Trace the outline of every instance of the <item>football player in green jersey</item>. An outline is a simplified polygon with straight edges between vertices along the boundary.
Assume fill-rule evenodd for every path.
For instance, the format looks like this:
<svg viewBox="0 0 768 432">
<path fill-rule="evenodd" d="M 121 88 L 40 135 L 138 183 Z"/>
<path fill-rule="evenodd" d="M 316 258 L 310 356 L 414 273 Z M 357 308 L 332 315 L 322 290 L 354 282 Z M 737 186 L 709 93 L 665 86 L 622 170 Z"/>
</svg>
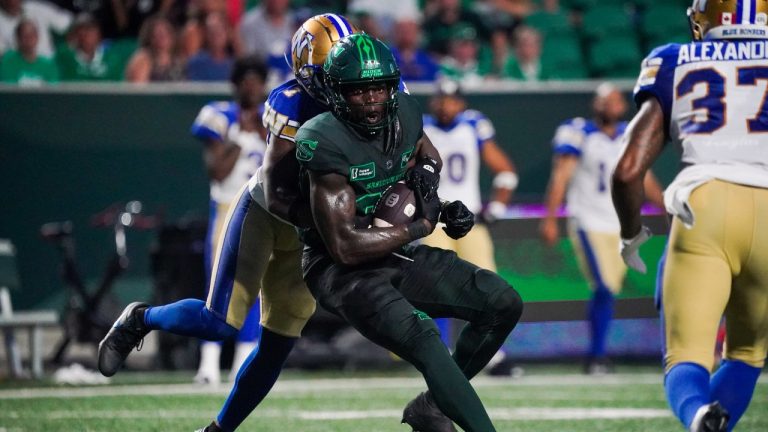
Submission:
<svg viewBox="0 0 768 432">
<path fill-rule="evenodd" d="M 500 347 L 521 316 L 522 302 L 517 292 L 496 274 L 459 259 L 454 252 L 423 246 L 411 248 L 406 245 L 431 233 L 439 220 L 447 224 L 447 234 L 459 238 L 471 229 L 473 216 L 458 200 L 441 207 L 437 189 L 441 162 L 437 152 L 422 131 L 422 114 L 414 98 L 397 90 L 400 72 L 387 46 L 365 34 L 353 34 L 337 42 L 323 65 L 326 97 L 332 111 L 318 115 L 301 126 L 296 137 L 296 156 L 302 168 L 302 180 L 315 225 L 303 231 L 304 248 L 303 271 L 309 290 L 325 308 L 341 316 L 365 336 L 414 365 L 423 375 L 430 390 L 407 404 L 403 420 L 420 432 L 455 432 L 451 419 L 467 432 L 496 431 L 481 402 L 468 380 L 483 368 Z M 416 192 L 418 217 L 409 224 L 385 228 L 369 227 L 376 202 L 388 186 L 403 179 Z M 431 317 L 454 317 L 468 321 L 459 338 L 452 359 Z"/>
</svg>

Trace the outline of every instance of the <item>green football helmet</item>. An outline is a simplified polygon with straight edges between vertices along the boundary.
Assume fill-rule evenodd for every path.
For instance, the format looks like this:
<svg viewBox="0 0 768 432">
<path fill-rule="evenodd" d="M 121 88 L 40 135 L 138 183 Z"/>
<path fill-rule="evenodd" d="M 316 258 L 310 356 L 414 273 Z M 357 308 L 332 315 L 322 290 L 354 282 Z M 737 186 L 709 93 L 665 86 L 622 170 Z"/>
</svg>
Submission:
<svg viewBox="0 0 768 432">
<path fill-rule="evenodd" d="M 397 112 L 397 93 L 400 81 L 400 72 L 396 62 L 390 50 L 383 42 L 364 33 L 350 35 L 339 40 L 334 46 L 324 62 L 324 90 L 332 112 L 337 118 L 354 127 L 370 134 L 382 130 L 395 120 Z M 344 97 L 345 91 L 351 88 L 373 84 L 384 84 L 388 93 L 386 101 L 379 103 L 366 104 L 362 106 L 350 104 Z M 362 108 L 366 106 L 383 104 L 385 108 L 381 120 L 371 123 L 356 118 L 353 114 L 353 108 Z"/>
</svg>

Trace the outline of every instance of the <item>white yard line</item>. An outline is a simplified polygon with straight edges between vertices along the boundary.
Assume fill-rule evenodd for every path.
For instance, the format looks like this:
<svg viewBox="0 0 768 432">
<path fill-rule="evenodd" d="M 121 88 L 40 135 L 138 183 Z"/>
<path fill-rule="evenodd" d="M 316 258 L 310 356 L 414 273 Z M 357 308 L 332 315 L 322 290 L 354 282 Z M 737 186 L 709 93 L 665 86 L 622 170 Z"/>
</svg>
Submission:
<svg viewBox="0 0 768 432">
<path fill-rule="evenodd" d="M 228 394 L 230 386 L 209 387 L 192 384 L 154 384 L 152 385 L 122 385 L 95 387 L 72 387 L 68 386 L 45 388 L 13 389 L 0 390 L 0 399 L 77 398 L 141 395 L 161 396 L 166 395 L 183 395 Z M 616 386 L 637 385 L 662 385 L 662 378 L 661 374 L 613 374 L 601 377 L 594 377 L 576 374 L 570 375 L 554 375 L 528 376 L 512 379 L 508 378 L 478 377 L 472 380 L 473 386 L 480 388 L 505 387 L 510 386 L 515 388 L 538 387 Z M 379 389 L 420 389 L 426 387 L 421 377 L 398 377 L 394 378 L 317 379 L 294 379 L 279 381 L 270 394 L 283 395 Z M 768 375 L 764 374 L 758 382 L 768 383 Z"/>
<path fill-rule="evenodd" d="M 491 417 L 497 420 L 531 421 L 538 420 L 579 420 L 602 419 L 633 419 L 666 418 L 671 416 L 668 410 L 664 409 L 602 408 L 541 408 L 524 407 L 512 409 L 492 408 L 488 410 Z M 158 418 L 171 419 L 209 419 L 212 414 L 201 410 L 144 410 L 132 411 L 128 410 L 74 411 L 55 410 L 41 413 L 6 411 L 0 412 L 0 419 L 23 419 L 33 416 L 37 419 L 56 420 L 115 419 L 154 419 Z M 333 420 L 337 421 L 379 418 L 399 418 L 402 410 L 349 410 L 339 411 L 319 410 L 315 411 L 301 410 L 289 410 L 259 409 L 258 416 L 264 418 L 299 418 L 305 420 Z"/>
<path fill-rule="evenodd" d="M 0 390 L 0 399 L 64 398 L 83 397 L 97 397 L 135 395 L 183 395 L 206 394 L 227 394 L 231 386 L 223 385 L 219 387 L 207 387 L 194 384 L 153 384 L 151 385 L 124 385 L 93 387 L 61 387 Z M 529 376 L 515 379 L 505 378 L 479 377 L 472 380 L 473 385 L 479 388 L 486 387 L 513 386 L 517 387 L 532 386 L 536 387 L 548 386 L 622 385 L 661 384 L 661 376 L 654 374 L 615 374 L 602 377 L 592 377 L 581 375 L 555 375 Z M 309 393 L 329 391 L 384 389 L 403 389 L 424 388 L 425 384 L 420 377 L 399 377 L 393 378 L 317 379 L 295 379 L 278 381 L 271 393 L 277 394 L 286 393 Z"/>
</svg>

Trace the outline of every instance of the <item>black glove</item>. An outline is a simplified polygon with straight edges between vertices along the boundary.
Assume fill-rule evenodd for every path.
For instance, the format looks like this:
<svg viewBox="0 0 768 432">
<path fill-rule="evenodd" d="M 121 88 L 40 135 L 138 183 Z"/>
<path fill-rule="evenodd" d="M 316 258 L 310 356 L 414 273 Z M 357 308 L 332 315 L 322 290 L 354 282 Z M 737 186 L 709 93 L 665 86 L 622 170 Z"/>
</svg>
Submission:
<svg viewBox="0 0 768 432">
<path fill-rule="evenodd" d="M 416 211 L 415 220 L 408 225 L 407 230 L 412 240 L 422 238 L 430 234 L 435 228 L 440 217 L 441 203 L 436 195 L 430 200 L 425 199 L 424 195 L 420 189 L 416 187 L 415 191 Z M 428 229 L 420 219 L 426 219 L 431 223 Z"/>
<path fill-rule="evenodd" d="M 471 230 L 474 225 L 475 215 L 460 201 L 453 201 L 443 205 L 439 220 L 447 225 L 443 229 L 450 238 L 454 239 L 459 239 L 465 236 Z"/>
<path fill-rule="evenodd" d="M 437 167 L 437 162 L 430 158 L 426 157 L 418 160 L 414 167 L 410 168 L 405 174 L 405 180 L 408 187 L 415 191 L 420 190 L 425 200 L 429 200 L 437 197 L 437 193 L 440 177 L 439 171 Z"/>
</svg>

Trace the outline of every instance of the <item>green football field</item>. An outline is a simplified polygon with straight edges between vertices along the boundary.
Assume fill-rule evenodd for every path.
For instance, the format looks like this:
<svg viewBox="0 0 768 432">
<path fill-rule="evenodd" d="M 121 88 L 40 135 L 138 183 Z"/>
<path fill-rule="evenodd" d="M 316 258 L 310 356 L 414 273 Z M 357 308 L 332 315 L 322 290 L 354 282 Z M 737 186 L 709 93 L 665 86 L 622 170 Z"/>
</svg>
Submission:
<svg viewBox="0 0 768 432">
<path fill-rule="evenodd" d="M 667 409 L 661 383 L 662 377 L 656 367 L 618 366 L 615 374 L 599 377 L 581 375 L 576 366 L 525 366 L 525 374 L 519 378 L 495 378 L 480 376 L 473 381 L 499 431 L 625 431 L 683 431 Z M 192 431 L 207 424 L 217 412 L 228 391 L 226 384 L 214 389 L 189 384 L 190 374 L 120 373 L 108 386 L 77 387 L 57 386 L 46 383 L 0 382 L 0 432 L 43 431 Z M 342 432 L 353 431 L 382 432 L 411 431 L 399 423 L 402 407 L 424 387 L 422 378 L 408 371 L 384 371 L 362 374 L 329 373 L 313 374 L 287 371 L 271 394 L 239 430 L 266 432 Z M 752 405 L 737 430 L 746 431 L 768 431 L 768 376 L 764 375 L 757 388 Z"/>
</svg>

